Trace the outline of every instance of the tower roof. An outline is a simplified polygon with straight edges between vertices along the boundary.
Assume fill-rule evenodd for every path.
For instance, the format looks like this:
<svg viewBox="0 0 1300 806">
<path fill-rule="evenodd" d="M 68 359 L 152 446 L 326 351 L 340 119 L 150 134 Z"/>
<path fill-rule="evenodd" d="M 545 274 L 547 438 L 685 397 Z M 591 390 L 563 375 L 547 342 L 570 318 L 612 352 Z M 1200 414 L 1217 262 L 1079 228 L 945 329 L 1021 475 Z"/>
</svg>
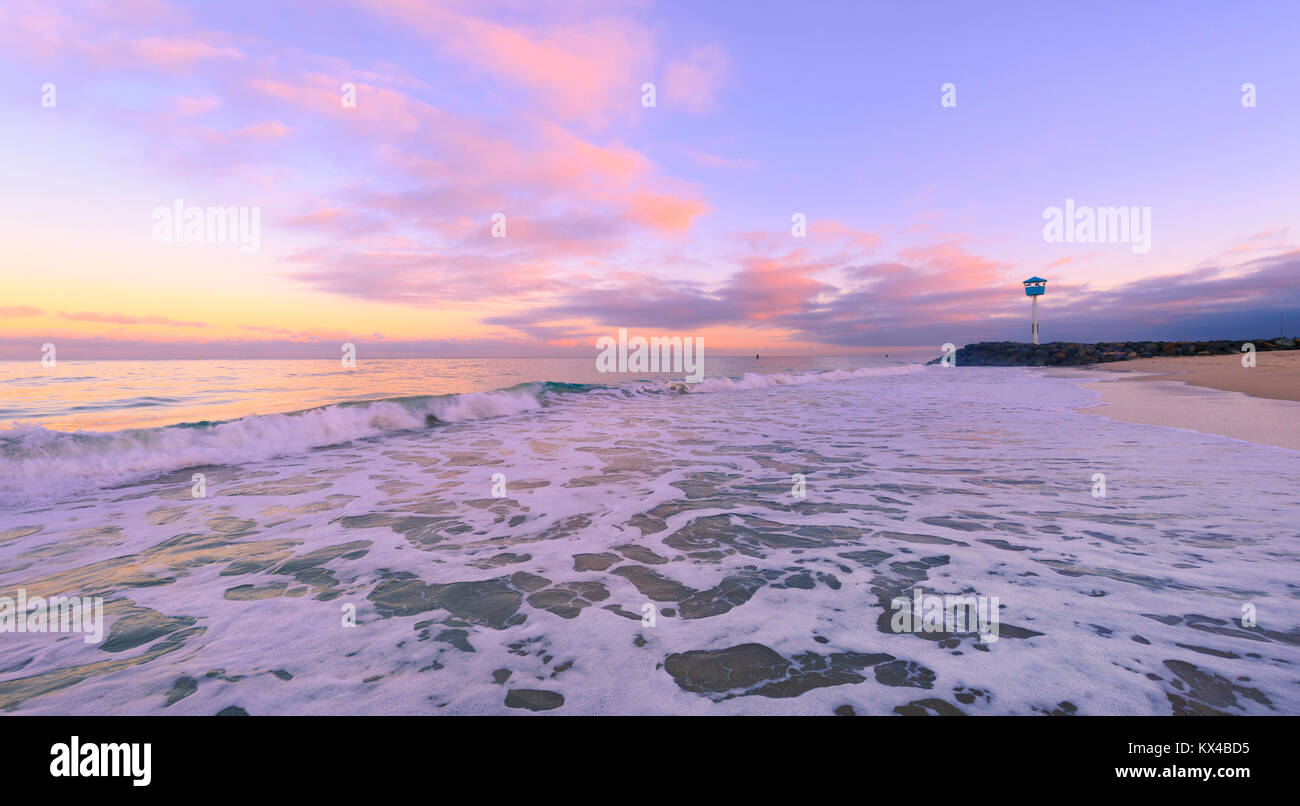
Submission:
<svg viewBox="0 0 1300 806">
<path fill-rule="evenodd" d="M 1024 283 L 1043 283 L 1047 282 L 1047 280 L 1038 276 L 1034 276 L 1022 282 Z"/>
</svg>

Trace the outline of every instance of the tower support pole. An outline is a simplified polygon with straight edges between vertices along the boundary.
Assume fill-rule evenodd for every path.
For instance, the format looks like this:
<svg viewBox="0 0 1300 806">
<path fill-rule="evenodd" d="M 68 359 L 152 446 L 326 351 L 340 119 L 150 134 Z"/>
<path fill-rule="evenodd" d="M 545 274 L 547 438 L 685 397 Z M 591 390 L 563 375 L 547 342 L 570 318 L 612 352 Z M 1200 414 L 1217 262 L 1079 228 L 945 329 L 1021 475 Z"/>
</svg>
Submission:
<svg viewBox="0 0 1300 806">
<path fill-rule="evenodd" d="M 1039 345 L 1038 305 L 1038 295 L 1032 296 L 1032 328 L 1033 344 Z"/>
</svg>

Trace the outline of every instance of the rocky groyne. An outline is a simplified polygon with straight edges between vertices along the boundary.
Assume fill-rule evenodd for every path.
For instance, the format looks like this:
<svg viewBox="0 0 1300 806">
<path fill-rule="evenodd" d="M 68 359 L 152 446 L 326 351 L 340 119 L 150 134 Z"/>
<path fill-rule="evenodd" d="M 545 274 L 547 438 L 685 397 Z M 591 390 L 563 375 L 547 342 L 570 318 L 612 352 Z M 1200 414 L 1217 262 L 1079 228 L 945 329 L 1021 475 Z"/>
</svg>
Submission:
<svg viewBox="0 0 1300 806">
<path fill-rule="evenodd" d="M 1016 342 L 984 342 L 966 345 L 956 351 L 955 362 L 957 366 L 1073 366 L 1115 362 L 1145 358 L 1241 354 L 1245 344 L 1252 344 L 1257 352 L 1300 349 L 1300 343 L 1293 339 L 1277 337 L 1268 339 L 1194 341 L 1144 341 L 1085 343 L 1055 342 L 1038 345 Z M 942 358 L 936 358 L 927 364 L 939 364 Z"/>
</svg>

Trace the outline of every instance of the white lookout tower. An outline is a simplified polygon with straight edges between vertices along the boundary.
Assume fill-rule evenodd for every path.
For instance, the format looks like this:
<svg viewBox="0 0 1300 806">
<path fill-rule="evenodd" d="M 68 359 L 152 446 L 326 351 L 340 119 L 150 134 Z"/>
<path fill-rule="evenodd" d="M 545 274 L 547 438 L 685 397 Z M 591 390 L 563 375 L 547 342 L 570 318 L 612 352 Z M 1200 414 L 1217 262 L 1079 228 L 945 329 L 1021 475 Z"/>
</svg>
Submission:
<svg viewBox="0 0 1300 806">
<path fill-rule="evenodd" d="M 1023 281 L 1026 295 L 1032 298 L 1032 329 L 1033 343 L 1039 345 L 1038 306 L 1038 298 L 1045 294 L 1046 279 L 1036 276 Z"/>
</svg>

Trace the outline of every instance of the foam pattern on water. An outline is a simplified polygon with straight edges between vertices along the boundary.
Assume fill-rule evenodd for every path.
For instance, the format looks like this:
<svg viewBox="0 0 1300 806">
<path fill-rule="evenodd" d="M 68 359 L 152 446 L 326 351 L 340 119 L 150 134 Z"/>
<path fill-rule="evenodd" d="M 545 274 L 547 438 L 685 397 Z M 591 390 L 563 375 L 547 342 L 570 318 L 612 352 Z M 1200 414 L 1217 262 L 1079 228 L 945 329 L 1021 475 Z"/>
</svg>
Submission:
<svg viewBox="0 0 1300 806">
<path fill-rule="evenodd" d="M 208 498 L 191 498 L 190 468 L 131 486 L 0 512 L 0 595 L 104 595 L 111 629 L 101 645 L 58 635 L 0 635 L 0 708 L 25 713 L 315 713 L 808 713 L 1135 714 L 1300 712 L 1300 529 L 1294 494 L 1300 453 L 1075 413 L 1095 397 L 1072 383 L 1020 369 L 930 369 L 783 385 L 733 380 L 716 394 L 577 395 L 565 404 L 371 438 L 243 464 L 206 466 Z M 889 600 L 916 587 L 928 593 L 997 596 L 1001 604 L 999 640 L 985 644 L 977 635 L 897 634 L 889 630 Z M 1093 498 L 1093 474 L 1105 473 L 1108 497 Z M 807 497 L 792 496 L 793 474 L 806 476 Z M 1239 623 L 1244 603 L 1255 607 L 1257 626 Z M 356 606 L 357 627 L 342 627 L 345 606 Z M 506 476 L 505 498 L 491 496 L 497 473 Z M 654 627 L 641 623 L 647 602 L 658 612 Z"/>
</svg>

